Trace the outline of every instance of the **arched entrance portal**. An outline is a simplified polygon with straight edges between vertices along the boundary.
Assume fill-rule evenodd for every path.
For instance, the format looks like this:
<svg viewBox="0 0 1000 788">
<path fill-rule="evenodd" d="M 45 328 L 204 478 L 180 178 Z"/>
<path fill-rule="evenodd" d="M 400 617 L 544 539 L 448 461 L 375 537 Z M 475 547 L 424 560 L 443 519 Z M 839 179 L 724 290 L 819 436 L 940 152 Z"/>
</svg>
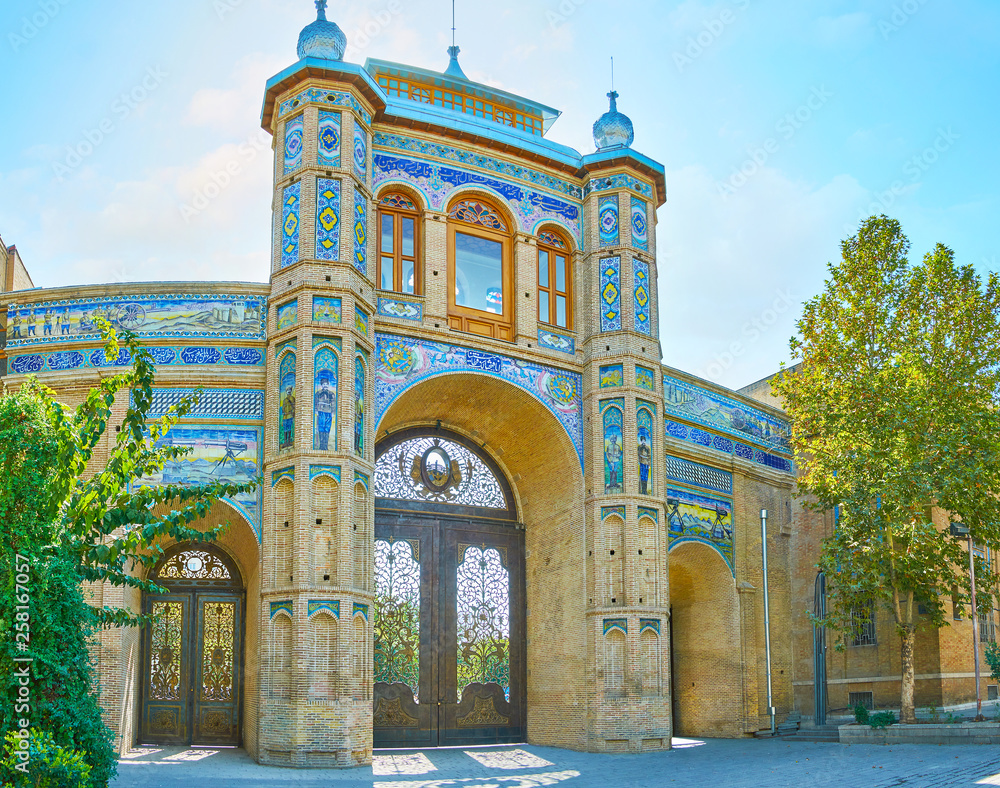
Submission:
<svg viewBox="0 0 1000 788">
<path fill-rule="evenodd" d="M 143 630 L 143 661 L 141 739 L 143 743 L 240 745 L 242 732 L 240 723 L 243 649 L 244 592 L 243 579 L 234 560 L 215 545 L 186 543 L 169 548 L 148 578 L 169 590 L 167 594 L 144 594 L 143 612 L 157 616 L 154 622 Z"/>
<path fill-rule="evenodd" d="M 378 446 L 375 473 L 375 624 L 374 747 L 467 745 L 524 741 L 526 732 L 524 531 L 518 525 L 512 489 L 497 465 L 463 437 L 445 430 L 408 429 L 393 434 Z"/>
</svg>

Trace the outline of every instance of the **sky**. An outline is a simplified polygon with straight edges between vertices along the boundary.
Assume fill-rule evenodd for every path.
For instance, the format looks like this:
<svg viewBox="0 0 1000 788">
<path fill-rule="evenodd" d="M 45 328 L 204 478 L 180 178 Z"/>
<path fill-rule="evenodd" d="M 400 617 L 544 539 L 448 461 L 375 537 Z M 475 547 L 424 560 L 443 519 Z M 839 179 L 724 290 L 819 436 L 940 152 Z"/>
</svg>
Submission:
<svg viewBox="0 0 1000 788">
<path fill-rule="evenodd" d="M 547 137 L 586 153 L 594 151 L 591 125 L 606 109 L 612 56 L 620 109 L 634 120 L 635 149 L 665 165 L 668 199 L 657 215 L 660 333 L 664 363 L 736 389 L 770 374 L 789 358 L 788 347 L 803 302 L 820 291 L 841 244 L 868 214 L 885 213 L 900 220 L 916 261 L 940 242 L 954 249 L 958 261 L 985 273 L 1000 267 L 1000 4 L 993 0 L 683 0 L 518 0 L 490 3 L 456 0 L 461 64 L 469 77 L 563 110 Z M 175 0 L 159 3 L 100 0 L 3 0 L 0 14 L 0 237 L 17 246 L 37 286 L 152 280 L 268 280 L 272 152 L 259 115 L 266 79 L 294 62 L 298 32 L 316 16 L 312 0 Z M 329 0 L 328 16 L 348 34 L 347 61 L 381 58 L 442 71 L 446 67 L 451 23 L 449 0 Z M 215 189 L 229 162 L 239 170 Z"/>
</svg>

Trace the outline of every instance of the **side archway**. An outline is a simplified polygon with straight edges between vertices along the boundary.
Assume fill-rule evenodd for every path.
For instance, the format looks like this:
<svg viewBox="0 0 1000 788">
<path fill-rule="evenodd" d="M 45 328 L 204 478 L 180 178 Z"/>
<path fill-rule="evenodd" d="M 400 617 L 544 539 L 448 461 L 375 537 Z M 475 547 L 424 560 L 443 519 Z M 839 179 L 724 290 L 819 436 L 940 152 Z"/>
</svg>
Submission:
<svg viewBox="0 0 1000 788">
<path fill-rule="evenodd" d="M 671 652 L 674 730 L 679 735 L 735 738 L 742 736 L 742 664 L 739 637 L 739 607 L 734 579 L 728 566 L 720 554 L 710 546 L 693 541 L 675 545 L 669 552 L 669 579 L 671 614 Z"/>
</svg>

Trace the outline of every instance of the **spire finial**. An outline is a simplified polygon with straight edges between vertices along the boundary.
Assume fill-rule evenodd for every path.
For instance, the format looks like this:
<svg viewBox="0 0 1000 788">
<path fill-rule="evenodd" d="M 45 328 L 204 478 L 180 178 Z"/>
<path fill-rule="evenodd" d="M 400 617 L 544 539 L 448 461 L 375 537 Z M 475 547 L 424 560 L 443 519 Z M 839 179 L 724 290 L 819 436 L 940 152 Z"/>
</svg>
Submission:
<svg viewBox="0 0 1000 788">
<path fill-rule="evenodd" d="M 316 0 L 315 4 L 317 9 L 317 20 L 327 21 L 326 16 L 327 0 Z"/>
<path fill-rule="evenodd" d="M 452 45 L 453 49 L 456 45 L 456 30 L 455 17 L 456 19 L 455 10 L 455 0 L 452 0 L 452 23 L 453 21 L 452 28 L 453 38 Z"/>
<path fill-rule="evenodd" d="M 448 52 L 450 59 L 449 65 L 445 71 L 445 75 L 467 80 L 468 79 L 462 70 L 458 62 L 458 55 L 461 50 L 455 43 L 456 39 L 455 33 L 456 29 L 455 22 L 455 0 L 452 0 L 453 22 L 452 30 L 453 36 L 453 41 L 452 46 L 448 48 Z"/>
<path fill-rule="evenodd" d="M 611 62 L 611 92 L 615 92 L 614 89 L 614 60 L 613 56 L 610 58 Z"/>
</svg>

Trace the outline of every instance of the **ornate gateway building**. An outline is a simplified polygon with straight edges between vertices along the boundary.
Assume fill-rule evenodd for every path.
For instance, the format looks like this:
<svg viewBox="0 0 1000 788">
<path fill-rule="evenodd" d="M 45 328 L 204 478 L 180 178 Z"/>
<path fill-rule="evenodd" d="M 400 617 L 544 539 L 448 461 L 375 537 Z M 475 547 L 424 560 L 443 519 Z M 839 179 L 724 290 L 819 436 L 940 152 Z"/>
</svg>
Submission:
<svg viewBox="0 0 1000 788">
<path fill-rule="evenodd" d="M 159 614 L 151 629 L 102 632 L 98 654 L 103 703 L 123 750 L 136 742 L 243 745 L 261 763 L 298 766 L 365 765 L 375 748 L 519 741 L 602 752 L 669 748 L 671 733 L 740 736 L 768 726 L 759 512 L 769 509 L 774 701 L 781 716 L 793 707 L 790 543 L 793 466 L 785 421 L 774 407 L 660 365 L 655 218 L 667 195 L 663 167 L 632 148 L 632 123 L 612 105 L 593 127 L 597 152 L 582 154 L 545 138 L 557 110 L 466 79 L 453 50 L 445 73 L 370 59 L 363 67 L 341 61 L 345 37 L 319 4 L 319 19 L 301 32 L 297 62 L 267 82 L 261 124 L 275 139 L 270 283 L 163 283 L 25 290 L 7 296 L 7 385 L 34 373 L 74 404 L 103 376 L 130 363 L 127 351 L 107 362 L 93 321 L 98 314 L 140 335 L 159 364 L 153 417 L 199 386 L 206 394 L 169 440 L 193 451 L 136 485 L 264 478 L 258 493 L 218 503 L 203 527 L 229 521 L 229 531 L 213 546 L 171 545 L 151 574 L 170 593 L 143 597 L 130 590 L 93 587 L 94 601 Z"/>
</svg>

